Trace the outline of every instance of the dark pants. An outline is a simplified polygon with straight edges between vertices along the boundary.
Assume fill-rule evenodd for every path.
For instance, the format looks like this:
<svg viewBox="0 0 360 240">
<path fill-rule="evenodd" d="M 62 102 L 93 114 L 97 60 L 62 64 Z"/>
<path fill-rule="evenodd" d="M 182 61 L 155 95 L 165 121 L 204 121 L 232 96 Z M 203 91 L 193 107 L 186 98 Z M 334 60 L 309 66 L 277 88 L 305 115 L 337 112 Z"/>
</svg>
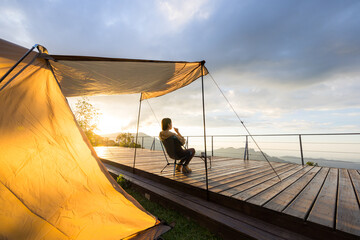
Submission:
<svg viewBox="0 0 360 240">
<path fill-rule="evenodd" d="M 187 166 L 193 157 L 195 153 L 195 149 L 194 148 L 190 148 L 190 149 L 183 150 L 185 151 L 185 157 L 178 163 L 181 165 Z"/>
</svg>

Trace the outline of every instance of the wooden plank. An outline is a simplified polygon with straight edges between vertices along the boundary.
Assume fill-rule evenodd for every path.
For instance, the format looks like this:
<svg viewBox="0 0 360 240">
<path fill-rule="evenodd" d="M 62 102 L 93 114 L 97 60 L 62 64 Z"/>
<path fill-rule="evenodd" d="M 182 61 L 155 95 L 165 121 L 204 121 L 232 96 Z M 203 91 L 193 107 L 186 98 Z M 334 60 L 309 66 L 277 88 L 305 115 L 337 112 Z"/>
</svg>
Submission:
<svg viewBox="0 0 360 240">
<path fill-rule="evenodd" d="M 283 178 L 281 182 L 278 182 L 265 190 L 257 194 L 249 199 L 248 202 L 258 205 L 262 206 L 263 205 L 286 188 L 296 181 L 309 171 L 313 169 L 313 167 L 307 166 L 306 166 L 299 171 L 284 179 Z"/>
<path fill-rule="evenodd" d="M 287 207 L 292 200 L 299 194 L 321 169 L 320 167 L 315 167 L 312 169 L 295 182 L 280 193 L 278 194 L 272 199 L 264 205 L 264 207 L 277 211 L 281 211 Z"/>
<path fill-rule="evenodd" d="M 244 191 L 260 184 L 274 178 L 275 177 L 277 178 L 273 170 L 271 169 L 265 173 L 265 172 L 258 175 L 251 176 L 247 178 L 242 180 L 238 185 L 234 187 L 221 192 L 220 193 L 226 196 L 230 196 L 234 197 L 238 194 Z M 293 169 L 298 168 L 302 168 L 297 165 L 286 165 L 286 166 L 278 168 L 278 169 L 275 168 L 278 174 L 280 175 Z"/>
<path fill-rule="evenodd" d="M 224 182 L 225 186 L 223 185 L 219 185 L 215 187 L 211 188 L 211 191 L 220 193 L 229 196 L 234 194 L 232 193 L 234 192 L 229 189 L 233 189 L 238 186 L 242 184 L 256 179 L 265 176 L 269 176 L 272 174 L 274 174 L 273 170 L 268 166 L 263 167 L 265 168 L 259 169 L 259 171 L 251 172 L 246 173 L 240 176 L 234 181 L 228 182 Z M 277 166 L 274 166 L 275 170 L 279 171 L 283 169 L 287 169 L 289 167 L 286 165 L 281 165 Z M 234 193 L 238 193 L 240 191 L 236 190 Z"/>
<path fill-rule="evenodd" d="M 233 196 L 233 198 L 234 198 L 247 201 L 246 200 L 265 190 L 270 187 L 276 184 L 280 181 L 274 173 L 273 172 L 273 177 L 252 187 Z M 280 174 L 279 175 L 281 179 L 284 179 L 299 171 L 303 169 L 303 167 L 302 166 L 298 166 L 290 170 Z"/>
<path fill-rule="evenodd" d="M 307 221 L 313 222 L 322 225 L 332 228 L 334 225 L 334 218 L 336 203 L 336 199 L 338 175 L 338 169 L 331 168 L 328 174 L 323 186 L 307 219 Z"/>
<path fill-rule="evenodd" d="M 231 168 L 230 173 L 235 173 L 241 171 L 246 171 L 246 169 L 251 169 L 260 167 L 264 165 L 264 163 L 255 163 L 250 166 L 246 166 L 248 167 L 242 165 L 238 166 L 230 165 L 224 167 L 214 168 L 208 169 L 209 179 L 211 179 L 218 176 L 218 175 L 223 176 L 228 174 Z M 202 175 L 200 176 L 204 179 L 205 178 L 205 174 L 204 169 L 203 167 L 201 170 Z M 182 177 L 183 179 L 188 178 L 185 176 L 190 176 L 194 174 L 197 171 L 193 171 L 192 173 Z M 192 177 L 192 179 L 197 179 L 193 177 Z M 193 180 L 192 180 L 192 181 L 196 182 Z"/>
<path fill-rule="evenodd" d="M 339 230 L 356 235 L 360 236 L 360 210 L 354 190 L 353 186 L 350 179 L 349 175 L 346 169 L 339 169 L 339 178 L 338 201 L 337 208 L 336 225 L 336 229 Z"/>
<path fill-rule="evenodd" d="M 230 181 L 233 179 L 237 179 L 239 175 L 240 176 L 243 176 L 249 174 L 253 174 L 258 171 L 264 167 L 263 163 L 262 165 L 251 166 L 251 167 L 244 169 L 246 168 L 241 168 L 241 170 L 235 173 L 228 175 L 226 174 L 229 170 L 229 168 L 224 170 L 221 174 L 220 178 L 219 179 L 217 173 L 215 174 L 209 174 L 209 188 L 211 188 L 216 185 L 222 185 L 224 181 L 225 182 Z M 200 188 L 204 188 L 206 187 L 205 180 L 205 172 L 203 171 L 201 178 L 201 179 L 195 178 L 197 179 L 193 179 L 189 173 L 188 177 L 189 175 L 189 180 L 185 179 L 181 179 L 182 182 L 187 183 Z M 217 176 L 215 177 L 213 179 L 213 176 Z"/>
<path fill-rule="evenodd" d="M 187 175 L 181 174 L 177 180 L 185 181 L 190 184 L 193 182 L 197 182 L 203 180 L 201 179 L 205 179 L 205 171 L 204 167 L 203 167 L 195 169 L 193 167 L 192 170 L 193 170 L 191 174 L 185 174 Z M 228 172 L 231 167 L 227 166 L 225 167 L 219 168 L 213 169 L 215 168 L 208 169 L 208 174 L 209 178 L 210 178 L 215 175 L 215 176 L 225 174 Z M 233 169 L 237 169 L 234 171 L 239 171 L 245 169 L 242 167 L 233 167 Z M 168 176 L 167 175 L 169 174 L 161 174 L 161 175 L 169 178 L 173 178 L 172 174 Z"/>
<path fill-rule="evenodd" d="M 290 215 L 303 219 L 305 219 L 319 192 L 324 182 L 329 171 L 329 168 L 322 168 L 320 171 L 314 178 L 306 187 L 296 198 L 283 212 Z"/>
<path fill-rule="evenodd" d="M 230 175 L 217 176 L 213 178 L 211 176 L 209 179 L 209 187 L 213 192 L 222 191 L 220 190 L 224 189 L 224 185 L 228 186 L 237 185 L 238 182 L 245 177 L 256 174 L 261 173 L 267 170 L 269 170 L 269 167 L 265 165 L 261 165 L 259 166 L 253 167 L 245 169 L 242 170 Z"/>
<path fill-rule="evenodd" d="M 360 203 L 360 175 L 357 171 L 353 169 L 349 169 L 348 171 L 350 175 L 355 191 L 357 198 L 359 205 Z"/>
</svg>

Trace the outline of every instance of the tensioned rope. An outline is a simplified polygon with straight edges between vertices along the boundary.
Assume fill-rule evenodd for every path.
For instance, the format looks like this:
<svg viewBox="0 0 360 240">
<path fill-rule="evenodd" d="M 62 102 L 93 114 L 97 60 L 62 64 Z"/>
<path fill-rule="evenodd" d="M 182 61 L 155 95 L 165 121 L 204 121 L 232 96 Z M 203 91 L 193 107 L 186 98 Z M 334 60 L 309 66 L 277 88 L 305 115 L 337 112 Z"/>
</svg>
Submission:
<svg viewBox="0 0 360 240">
<path fill-rule="evenodd" d="M 241 123 L 245 129 L 248 134 L 251 138 L 261 153 L 272 169 L 275 173 L 276 175 L 279 179 L 281 182 L 281 179 L 268 159 L 264 153 L 261 149 L 257 142 L 256 142 L 254 138 L 239 116 L 230 102 L 213 77 L 210 72 L 208 73 L 211 78 L 223 96 L 231 108 L 233 112 L 234 112 L 238 119 Z"/>
<path fill-rule="evenodd" d="M 146 100 L 156 120 L 160 127 L 161 129 L 161 125 L 160 122 L 157 117 L 152 108 L 147 98 Z"/>
<path fill-rule="evenodd" d="M 157 117 L 150 104 L 147 98 L 146 100 L 156 120 L 160 127 L 161 130 L 161 126 L 160 122 Z M 160 143 L 162 150 L 164 154 L 164 156 L 167 162 L 168 162 L 167 156 L 166 156 L 162 142 L 160 140 Z"/>
</svg>

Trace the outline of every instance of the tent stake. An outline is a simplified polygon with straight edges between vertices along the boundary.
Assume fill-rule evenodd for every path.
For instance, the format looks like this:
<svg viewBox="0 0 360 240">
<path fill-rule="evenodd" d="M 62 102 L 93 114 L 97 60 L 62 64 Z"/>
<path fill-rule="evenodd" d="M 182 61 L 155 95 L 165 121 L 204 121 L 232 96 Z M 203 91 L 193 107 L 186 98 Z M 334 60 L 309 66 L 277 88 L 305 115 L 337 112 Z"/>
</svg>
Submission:
<svg viewBox="0 0 360 240">
<path fill-rule="evenodd" d="M 136 147 L 138 138 L 139 124 L 141 110 L 142 96 L 142 92 L 140 95 L 139 110 L 138 114 L 137 127 L 136 137 L 135 140 L 136 138 L 135 143 L 134 157 L 133 166 L 133 173 L 135 173 L 135 166 L 136 156 L 136 152 L 137 148 Z"/>
<path fill-rule="evenodd" d="M 207 200 L 209 200 L 209 196 L 208 181 L 207 161 L 207 156 L 206 139 L 206 131 L 205 114 L 205 110 L 204 93 L 204 83 L 203 79 L 204 71 L 204 66 L 205 62 L 204 59 L 201 63 L 201 69 L 202 73 L 201 77 L 202 83 L 202 99 L 203 115 L 203 119 L 204 137 L 204 146 L 205 150 L 204 154 L 205 160 L 205 165 L 206 183 L 206 196 Z"/>
<path fill-rule="evenodd" d="M 3 77 L 1 77 L 0 82 L 0 83 L 13 71 L 20 62 L 24 60 L 27 55 L 30 54 L 33 49 L 39 45 L 37 44 L 36 44 L 31 48 L 16 62 L 13 67 L 12 67 L 5 73 Z"/>
</svg>

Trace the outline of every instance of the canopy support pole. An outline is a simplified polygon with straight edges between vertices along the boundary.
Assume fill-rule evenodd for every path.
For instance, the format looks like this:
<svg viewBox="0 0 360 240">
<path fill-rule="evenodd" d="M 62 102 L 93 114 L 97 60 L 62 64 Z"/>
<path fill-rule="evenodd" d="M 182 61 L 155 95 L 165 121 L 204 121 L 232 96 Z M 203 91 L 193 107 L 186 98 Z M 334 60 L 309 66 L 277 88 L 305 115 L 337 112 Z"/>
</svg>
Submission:
<svg viewBox="0 0 360 240">
<path fill-rule="evenodd" d="M 16 62 L 3 76 L 2 78 L 1 76 L 0 83 L 15 69 L 18 64 L 24 60 L 27 56 L 29 54 L 33 51 L 32 50 L 38 46 L 38 44 L 36 44 L 31 48 Z"/>
<path fill-rule="evenodd" d="M 207 155 L 206 138 L 206 129 L 205 112 L 205 108 L 204 91 L 204 82 L 203 78 L 204 72 L 204 66 L 205 62 L 204 59 L 201 63 L 201 68 L 202 76 L 201 74 L 202 90 L 202 100 L 203 116 L 203 120 L 204 138 L 204 147 L 205 153 L 204 151 L 205 163 L 206 184 L 206 197 L 208 201 L 209 199 L 209 195 L 208 182 L 207 159 Z"/>
<path fill-rule="evenodd" d="M 141 109 L 142 97 L 142 93 L 140 94 L 139 109 L 138 114 L 137 125 L 137 129 L 135 141 L 135 144 L 134 149 L 135 147 L 134 154 L 133 169 L 133 173 L 135 173 L 135 169 L 136 155 L 137 147 L 136 147 L 138 139 L 139 125 L 140 117 Z"/>
</svg>

